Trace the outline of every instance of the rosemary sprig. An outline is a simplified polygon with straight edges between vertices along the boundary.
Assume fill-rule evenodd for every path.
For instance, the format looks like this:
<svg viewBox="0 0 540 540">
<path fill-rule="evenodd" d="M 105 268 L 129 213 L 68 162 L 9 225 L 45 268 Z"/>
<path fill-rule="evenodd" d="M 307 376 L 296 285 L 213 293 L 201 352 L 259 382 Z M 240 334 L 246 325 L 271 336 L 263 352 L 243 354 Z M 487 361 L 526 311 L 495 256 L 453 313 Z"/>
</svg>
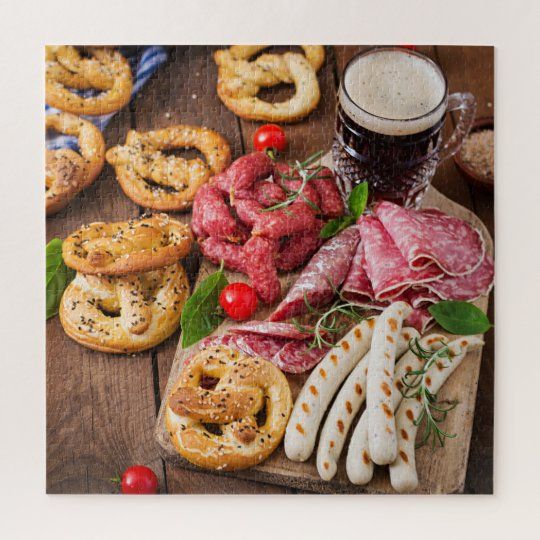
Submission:
<svg viewBox="0 0 540 540">
<path fill-rule="evenodd" d="M 308 327 L 302 325 L 293 317 L 292 322 L 298 330 L 313 334 L 313 339 L 308 349 L 330 347 L 334 347 L 334 342 L 329 340 L 328 337 L 343 333 L 349 325 L 342 322 L 343 317 L 358 323 L 365 319 L 358 306 L 346 300 L 334 286 L 330 279 L 327 279 L 338 298 L 324 311 L 316 309 L 309 301 L 304 291 L 304 300 L 308 313 L 318 318 L 312 326 Z"/>
<path fill-rule="evenodd" d="M 422 410 L 419 416 L 413 423 L 418 427 L 425 419 L 425 428 L 420 442 L 416 444 L 416 448 L 423 446 L 431 439 L 432 450 L 434 450 L 438 442 L 440 446 L 445 447 L 445 438 L 455 438 L 457 434 L 449 434 L 438 426 L 445 421 L 447 414 L 457 406 L 457 401 L 450 402 L 445 406 L 437 398 L 437 394 L 433 394 L 428 388 L 426 382 L 426 375 L 430 367 L 439 359 L 451 360 L 448 346 L 444 345 L 438 350 L 433 352 L 422 347 L 417 338 L 409 342 L 409 348 L 416 356 L 425 361 L 422 369 L 408 372 L 400 379 L 405 388 L 400 390 L 404 398 L 413 399 L 418 399 L 422 406 Z"/>
<path fill-rule="evenodd" d="M 285 208 L 294 202 L 299 197 L 318 213 L 322 212 L 317 205 L 312 202 L 304 193 L 304 189 L 308 182 L 314 178 L 327 178 L 317 176 L 323 168 L 320 164 L 314 167 L 311 166 L 322 157 L 324 151 L 318 151 L 302 162 L 297 161 L 288 164 L 291 170 L 289 174 L 279 171 L 278 172 L 282 179 L 291 180 L 296 180 L 299 176 L 302 182 L 297 190 L 292 190 L 288 188 L 280 183 L 288 198 L 281 202 L 261 210 L 261 212 L 267 212 Z"/>
</svg>

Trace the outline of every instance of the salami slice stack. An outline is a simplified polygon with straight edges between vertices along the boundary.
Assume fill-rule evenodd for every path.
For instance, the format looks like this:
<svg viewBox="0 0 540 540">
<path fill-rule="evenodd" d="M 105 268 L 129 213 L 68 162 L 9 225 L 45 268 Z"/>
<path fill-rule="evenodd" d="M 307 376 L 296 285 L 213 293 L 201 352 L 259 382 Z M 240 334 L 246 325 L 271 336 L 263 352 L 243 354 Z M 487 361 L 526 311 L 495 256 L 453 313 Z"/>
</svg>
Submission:
<svg viewBox="0 0 540 540">
<path fill-rule="evenodd" d="M 426 307 L 442 299 L 472 301 L 489 292 L 493 283 L 494 267 L 492 258 L 487 254 L 481 233 L 464 221 L 434 209 L 420 210 L 408 210 L 389 202 L 381 202 L 375 207 L 373 216 L 362 216 L 358 222 L 361 239 L 342 289 L 343 296 L 360 305 L 375 309 L 382 309 L 394 301 L 405 300 L 416 309 L 406 322 L 423 332 L 432 320 Z"/>
<path fill-rule="evenodd" d="M 311 369 L 320 362 L 329 348 L 312 347 L 313 334 L 308 331 L 301 331 L 294 325 L 289 323 L 261 321 L 252 321 L 230 328 L 228 334 L 210 337 L 201 341 L 200 348 L 206 348 L 219 345 L 225 345 L 249 355 L 261 357 L 271 362 L 284 372 L 294 374 L 302 373 Z"/>
</svg>

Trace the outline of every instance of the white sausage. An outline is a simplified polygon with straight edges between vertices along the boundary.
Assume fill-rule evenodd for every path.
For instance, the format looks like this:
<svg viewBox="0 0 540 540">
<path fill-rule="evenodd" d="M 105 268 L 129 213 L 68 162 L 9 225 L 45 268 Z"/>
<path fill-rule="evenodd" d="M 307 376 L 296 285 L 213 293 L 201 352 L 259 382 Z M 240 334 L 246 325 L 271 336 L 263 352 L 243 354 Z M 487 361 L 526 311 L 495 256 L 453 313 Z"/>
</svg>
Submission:
<svg viewBox="0 0 540 540">
<path fill-rule="evenodd" d="M 406 399 L 401 404 L 396 415 L 396 424 L 398 432 L 398 457 L 390 466 L 390 480 L 393 488 L 400 493 L 413 491 L 418 485 L 418 479 L 415 460 L 415 441 L 418 428 L 414 423 L 421 413 L 422 404 L 415 399 Z M 459 365 L 466 355 L 468 351 L 483 345 L 483 340 L 476 336 L 466 336 L 453 341 L 448 345 L 450 352 L 450 358 L 442 358 L 431 366 L 426 375 L 426 383 L 430 391 L 434 394 L 438 392 L 444 383 Z"/>
<path fill-rule="evenodd" d="M 403 321 L 413 309 L 405 302 L 395 302 L 383 311 L 377 321 L 373 335 L 369 360 L 367 383 L 366 410 L 368 411 L 368 433 L 370 456 L 375 463 L 381 465 L 392 463 L 395 459 L 397 454 L 397 442 L 393 409 L 392 391 L 397 339 L 401 330 Z"/>
<path fill-rule="evenodd" d="M 365 399 L 366 379 L 370 352 L 368 352 L 351 372 L 335 399 L 325 421 L 319 440 L 317 455 L 317 467 L 319 474 L 323 480 L 332 480 L 337 470 L 337 465 L 351 424 Z M 407 350 L 410 340 L 420 336 L 414 328 L 403 328 L 399 336 L 397 346 L 397 355 L 400 356 Z"/>
<path fill-rule="evenodd" d="M 365 412 L 361 415 L 350 440 L 346 463 L 346 468 L 348 477 L 351 482 L 358 485 L 365 485 L 372 479 L 374 468 L 369 452 L 367 416 Z M 401 391 L 403 387 L 401 380 L 408 371 L 416 371 L 422 367 L 423 361 L 411 351 L 407 351 L 400 359 L 397 363 L 394 370 L 393 401 L 393 410 L 395 411 L 402 399 Z M 421 339 L 419 343 L 422 348 L 430 350 L 437 350 L 449 341 L 443 334 L 431 334 Z"/>
<path fill-rule="evenodd" d="M 313 370 L 299 394 L 296 401 L 286 429 L 284 442 L 285 452 L 288 458 L 294 461 L 304 461 L 309 458 L 314 448 L 317 432 L 322 418 L 332 398 L 344 379 L 365 354 L 369 348 L 377 318 L 371 318 L 358 324 L 339 341 Z"/>
</svg>

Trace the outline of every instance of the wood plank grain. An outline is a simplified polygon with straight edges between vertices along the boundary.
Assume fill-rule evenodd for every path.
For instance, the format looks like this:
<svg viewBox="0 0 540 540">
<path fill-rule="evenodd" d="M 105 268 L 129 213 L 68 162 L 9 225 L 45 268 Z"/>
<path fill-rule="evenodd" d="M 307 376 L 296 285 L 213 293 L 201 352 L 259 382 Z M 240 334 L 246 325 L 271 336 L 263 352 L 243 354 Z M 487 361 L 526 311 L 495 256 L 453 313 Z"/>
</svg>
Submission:
<svg viewBox="0 0 540 540">
<path fill-rule="evenodd" d="M 486 336 L 486 344 L 484 348 L 480 375 L 478 393 L 466 484 L 466 493 L 493 493 L 493 440 L 494 418 L 494 369 L 495 365 L 494 334 L 492 329 Z M 438 46 L 437 49 L 439 61 L 447 75 L 451 92 L 469 90 L 474 94 L 477 100 L 477 117 L 494 115 L 494 47 Z M 474 210 L 494 237 L 494 194 L 471 186 L 470 191 Z M 494 321 L 494 296 L 488 310 L 489 319 Z M 454 168 L 454 174 L 459 175 L 458 171 Z"/>
<path fill-rule="evenodd" d="M 164 481 L 161 462 L 152 437 L 152 431 L 155 418 L 155 404 L 152 386 L 151 359 L 149 352 L 131 356 L 110 355 L 89 350 L 68 338 L 63 331 L 58 316 L 47 321 L 47 493 L 110 493 L 118 490 L 109 480 L 128 466 L 137 463 L 146 464 L 154 469 L 162 485 Z M 137 207 L 123 195 L 111 168 L 106 166 L 99 178 L 63 211 L 47 219 L 47 239 L 57 236 L 63 238 L 81 225 L 94 221 L 115 221 L 139 215 Z M 111 122 L 104 135 L 108 147 L 122 140 L 130 124 L 129 111 L 125 108 Z"/>
<path fill-rule="evenodd" d="M 215 130 L 225 136 L 231 146 L 233 159 L 242 155 L 243 149 L 238 120 L 221 102 L 216 94 L 217 70 L 211 54 L 217 47 L 195 46 L 169 47 L 169 60 L 153 77 L 134 101 L 134 128 L 143 131 L 184 123 L 204 126 Z M 290 490 L 237 479 L 221 479 L 202 473 L 183 470 L 166 463 L 167 488 L 169 493 L 284 493 Z M 158 405 L 161 401 L 174 356 L 179 337 L 179 331 L 152 351 L 155 399 Z M 200 256 L 196 246 L 189 257 L 183 260 L 192 286 L 195 282 L 199 270 Z M 169 213 L 182 221 L 190 222 L 191 212 L 177 213 Z M 191 150 L 178 152 L 180 155 L 191 156 L 197 153 Z"/>
</svg>

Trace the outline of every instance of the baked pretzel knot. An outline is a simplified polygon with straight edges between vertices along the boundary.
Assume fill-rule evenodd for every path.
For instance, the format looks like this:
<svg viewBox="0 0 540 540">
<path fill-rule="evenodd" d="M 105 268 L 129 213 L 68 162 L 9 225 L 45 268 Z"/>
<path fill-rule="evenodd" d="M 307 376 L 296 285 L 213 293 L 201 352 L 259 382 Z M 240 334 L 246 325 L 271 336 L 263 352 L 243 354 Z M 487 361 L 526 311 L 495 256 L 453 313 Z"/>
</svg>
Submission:
<svg viewBox="0 0 540 540">
<path fill-rule="evenodd" d="M 101 115 L 115 112 L 124 106 L 130 101 L 132 88 L 132 73 L 128 62 L 119 52 L 109 48 L 89 47 L 85 50 L 91 56 L 85 59 L 74 46 L 46 46 L 46 103 L 55 108 L 72 113 L 88 115 Z M 74 93 L 71 89 L 83 90 L 90 89 L 100 90 L 99 95 L 86 97 Z"/>
<path fill-rule="evenodd" d="M 252 61 L 248 59 L 269 46 L 233 46 L 228 49 L 219 50 L 214 53 L 214 58 L 218 68 L 218 80 L 217 91 L 220 98 L 227 107 L 240 117 L 255 120 L 279 122 L 295 122 L 306 116 L 317 107 L 320 97 L 320 91 L 316 73 L 324 61 L 324 46 L 302 46 L 306 56 L 296 53 L 274 54 L 264 54 Z M 257 94 L 262 87 L 271 87 L 281 83 L 295 84 L 295 94 L 291 99 L 276 103 L 269 103 L 258 98 Z"/>
<path fill-rule="evenodd" d="M 288 383 L 281 371 L 269 362 L 260 358 L 247 356 L 222 346 L 205 349 L 194 356 L 184 368 L 179 380 L 175 385 L 169 397 L 165 413 L 165 422 L 173 443 L 180 455 L 200 467 L 218 470 L 234 470 L 247 468 L 261 462 L 269 456 L 280 443 L 291 411 L 292 399 Z M 200 387 L 204 376 L 220 379 L 212 390 Z"/>
<path fill-rule="evenodd" d="M 68 148 L 46 151 L 46 171 L 45 175 L 46 193 L 46 215 L 52 215 L 66 206 L 79 192 L 93 183 L 103 168 L 105 153 L 105 142 L 99 129 L 90 122 L 69 113 L 46 115 L 46 129 L 52 129 L 63 134 L 77 136 L 80 154 Z"/>
<path fill-rule="evenodd" d="M 164 268 L 140 274 L 115 277 L 85 275 L 78 273 L 63 294 L 59 311 L 60 320 L 66 334 L 79 343 L 94 350 L 113 353 L 133 353 L 153 347 L 171 335 L 179 327 L 182 309 L 189 294 L 189 284 L 184 270 L 180 262 Z"/>
<path fill-rule="evenodd" d="M 170 218 L 165 214 L 158 214 L 150 217 L 144 217 L 123 222 L 111 223 L 97 222 L 84 226 L 67 237 L 63 243 L 62 251 L 66 265 L 84 274 L 97 275 L 122 275 L 148 271 L 173 264 L 190 252 L 192 241 L 192 234 L 189 226 Z"/>
<path fill-rule="evenodd" d="M 111 148 L 106 152 L 106 159 L 115 168 L 118 180 L 125 194 L 138 204 L 151 209 L 178 211 L 190 207 L 199 187 L 208 181 L 210 177 L 222 171 L 231 163 L 231 152 L 228 143 L 220 134 L 207 128 L 187 125 L 179 125 L 147 132 L 128 131 L 125 145 Z M 196 148 L 204 155 L 206 162 L 198 158 L 188 160 L 174 155 L 165 155 L 163 151 L 179 148 Z"/>
</svg>

